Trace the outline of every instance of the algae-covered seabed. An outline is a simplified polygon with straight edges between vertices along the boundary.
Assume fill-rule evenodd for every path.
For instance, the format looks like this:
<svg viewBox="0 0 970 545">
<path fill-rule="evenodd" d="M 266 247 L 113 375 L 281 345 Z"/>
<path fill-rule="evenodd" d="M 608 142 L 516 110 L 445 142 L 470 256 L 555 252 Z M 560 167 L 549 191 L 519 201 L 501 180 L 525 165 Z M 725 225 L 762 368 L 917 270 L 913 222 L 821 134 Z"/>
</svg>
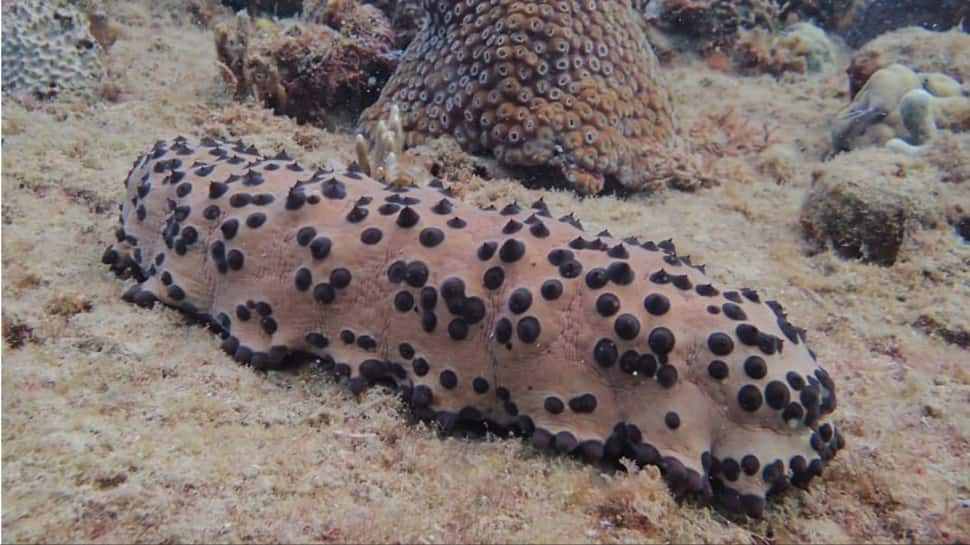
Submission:
<svg viewBox="0 0 970 545">
<path fill-rule="evenodd" d="M 783 78 L 734 76 L 711 70 L 681 55 L 666 67 L 686 126 L 733 109 L 738 119 L 773 126 L 774 139 L 805 150 L 792 158 L 769 152 L 719 160 L 721 186 L 691 194 L 669 191 L 657 195 L 579 200 L 573 193 L 528 190 L 509 180 L 469 182 L 465 198 L 477 203 L 545 198 L 555 212 L 574 211 L 589 229 L 658 240 L 670 237 L 720 284 L 757 287 L 766 297 L 780 299 L 837 381 L 840 403 L 837 419 L 849 444 L 807 491 L 793 490 L 771 501 L 764 521 L 747 521 L 671 497 L 655 469 L 609 475 L 568 459 L 538 455 L 519 441 L 440 439 L 427 427 L 407 425 L 396 398 L 373 390 L 359 398 L 310 369 L 259 374 L 221 354 L 215 335 L 170 309 L 143 310 L 119 299 L 125 286 L 99 262 L 104 246 L 112 240 L 126 172 L 134 158 L 158 139 L 178 135 L 242 137 L 268 154 L 284 149 L 307 165 L 353 160 L 351 137 L 299 126 L 251 104 L 233 104 L 215 70 L 211 31 L 189 24 L 177 10 L 118 1 L 110 10 L 124 28 L 107 61 L 123 92 L 119 102 L 28 104 L 3 100 L 3 317 L 6 336 L 25 340 L 20 348 L 5 342 L 3 353 L 3 530 L 8 541 L 262 542 L 266 541 L 539 542 L 970 542 L 970 510 L 959 502 L 970 497 L 970 354 L 911 326 L 926 311 L 942 312 L 967 327 L 970 252 L 947 226 L 910 234 L 899 262 L 889 268 L 803 254 L 797 213 L 825 143 L 827 119 L 845 103 L 844 63 L 829 75 Z M 935 168 L 917 160 L 918 176 L 937 176 Z"/>
</svg>

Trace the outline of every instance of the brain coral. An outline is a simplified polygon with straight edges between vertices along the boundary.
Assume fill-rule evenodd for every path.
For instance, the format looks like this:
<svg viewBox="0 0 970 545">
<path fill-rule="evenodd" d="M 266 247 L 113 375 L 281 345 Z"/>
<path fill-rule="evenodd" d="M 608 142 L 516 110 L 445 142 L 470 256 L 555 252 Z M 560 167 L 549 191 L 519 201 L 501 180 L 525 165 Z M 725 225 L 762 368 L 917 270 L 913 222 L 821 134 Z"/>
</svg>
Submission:
<svg viewBox="0 0 970 545">
<path fill-rule="evenodd" d="M 546 0 L 530 2 L 507 0 L 426 0 L 424 4 L 430 19 L 408 47 L 396 73 L 386 85 L 378 102 L 362 113 L 361 128 L 369 137 L 379 119 L 386 118 L 393 103 L 399 105 L 409 147 L 441 135 L 452 135 L 465 150 L 474 153 L 490 152 L 502 163 L 515 166 L 553 166 L 583 193 L 597 193 L 603 188 L 605 175 L 614 177 L 623 185 L 636 190 L 651 187 L 676 130 L 670 95 L 651 47 L 644 35 L 641 18 L 627 0 Z"/>
<path fill-rule="evenodd" d="M 809 483 L 844 444 L 827 415 L 836 408 L 835 385 L 806 344 L 803 331 L 789 323 L 780 305 L 750 289 L 733 290 L 713 285 L 700 266 L 676 255 L 670 241 L 654 244 L 585 233 L 571 214 L 555 220 L 541 200 L 525 208 L 513 203 L 500 210 L 480 210 L 459 201 L 438 180 L 425 187 L 384 185 L 353 170 L 307 169 L 283 155 L 267 159 L 243 143 L 166 141 L 136 160 L 127 179 L 116 244 L 107 249 L 102 260 L 120 274 L 140 279 L 123 297 L 145 307 L 161 301 L 209 323 L 222 334 L 225 352 L 260 369 L 277 368 L 293 357 L 314 357 L 359 393 L 373 384 L 399 390 L 416 417 L 437 422 L 446 432 L 469 429 L 524 435 L 539 449 L 568 453 L 592 462 L 615 463 L 621 457 L 658 466 L 673 488 L 723 502 L 731 509 L 760 517 L 766 493 Z"/>
<path fill-rule="evenodd" d="M 2 93 L 26 92 L 42 98 L 48 98 L 66 91 L 86 94 L 92 92 L 103 76 L 104 69 L 99 56 L 99 45 L 91 33 L 87 17 L 72 5 L 55 2 L 38 2 L 16 1 L 3 4 L 2 31 Z"/>
</svg>

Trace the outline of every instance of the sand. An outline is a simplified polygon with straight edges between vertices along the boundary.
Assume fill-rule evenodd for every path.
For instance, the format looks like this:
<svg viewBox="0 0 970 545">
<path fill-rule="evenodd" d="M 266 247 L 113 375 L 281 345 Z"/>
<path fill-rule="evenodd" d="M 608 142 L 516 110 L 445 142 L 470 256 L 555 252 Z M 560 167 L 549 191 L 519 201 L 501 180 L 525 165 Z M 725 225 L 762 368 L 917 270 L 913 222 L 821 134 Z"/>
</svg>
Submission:
<svg viewBox="0 0 970 545">
<path fill-rule="evenodd" d="M 826 146 L 828 119 L 848 101 L 844 59 L 826 75 L 745 77 L 713 71 L 694 58 L 676 57 L 667 67 L 684 125 L 709 141 L 718 188 L 582 200 L 571 192 L 528 190 L 512 180 L 466 180 L 463 199 L 478 203 L 545 198 L 555 213 L 573 211 L 590 230 L 674 241 L 719 284 L 754 287 L 783 303 L 837 383 L 840 403 L 836 418 L 849 444 L 810 487 L 772 498 L 764 520 L 747 520 L 671 496 L 655 468 L 613 475 L 565 458 L 540 455 L 516 440 L 441 439 L 427 426 L 409 424 L 396 397 L 374 390 L 358 399 L 314 368 L 259 374 L 221 354 L 215 335 L 170 309 L 142 310 L 119 299 L 126 286 L 99 263 L 104 246 L 112 240 L 125 174 L 138 153 L 172 135 L 242 137 L 268 154 L 284 149 L 308 166 L 353 159 L 352 135 L 299 126 L 252 103 L 233 104 L 215 68 L 211 32 L 169 5 L 112 1 L 108 10 L 124 31 L 107 56 L 111 79 L 122 92 L 116 102 L 63 100 L 47 103 L 3 98 L 2 215 L 3 230 L 2 521 L 6 540 L 22 542 L 711 542 L 970 542 L 970 353 L 949 333 L 970 331 L 970 249 L 945 222 L 909 231 L 896 264 L 885 268 L 803 251 L 798 212 Z M 968 183 L 948 183 L 960 160 L 930 162 L 881 152 L 858 155 L 861 162 L 897 161 L 900 185 L 912 180 L 941 187 L 940 208 L 970 202 Z M 735 132 L 714 133 L 712 121 L 728 114 Z M 970 150 L 966 135 L 946 140 L 951 150 Z M 775 146 L 762 150 L 765 123 Z"/>
</svg>

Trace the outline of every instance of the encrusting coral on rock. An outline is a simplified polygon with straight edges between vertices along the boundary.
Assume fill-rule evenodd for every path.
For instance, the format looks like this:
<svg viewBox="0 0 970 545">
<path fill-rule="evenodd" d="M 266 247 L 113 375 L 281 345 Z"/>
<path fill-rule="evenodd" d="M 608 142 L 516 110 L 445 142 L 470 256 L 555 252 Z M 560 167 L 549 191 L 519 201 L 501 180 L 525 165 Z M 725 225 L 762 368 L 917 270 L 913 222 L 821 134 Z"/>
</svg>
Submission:
<svg viewBox="0 0 970 545">
<path fill-rule="evenodd" d="M 288 17 L 297 15 L 303 11 L 305 0 L 221 0 L 221 3 L 237 11 L 245 9 L 252 16 L 264 14 L 280 17 Z"/>
<path fill-rule="evenodd" d="M 935 227 L 944 223 L 944 215 L 939 204 L 941 191 L 934 176 L 909 158 L 902 159 L 885 148 L 871 148 L 848 154 L 841 154 L 814 171 L 811 189 L 805 196 L 800 215 L 800 224 L 808 253 L 813 255 L 828 250 L 843 258 L 884 266 L 895 264 L 908 237 L 922 227 Z"/>
<path fill-rule="evenodd" d="M 696 41 L 696 50 L 704 56 L 719 51 L 728 51 L 734 45 L 742 30 L 757 28 L 773 31 L 778 27 L 779 6 L 771 0 L 651 0 L 643 3 L 643 14 L 651 24 L 667 32 L 684 35 Z"/>
<path fill-rule="evenodd" d="M 793 23 L 799 21 L 810 21 L 826 30 L 836 30 L 841 28 L 851 17 L 853 5 L 859 0 L 775 0 L 779 7 L 779 18 L 788 23 Z"/>
<path fill-rule="evenodd" d="M 381 51 L 386 51 L 392 48 L 395 38 L 395 33 L 392 29 L 390 23 L 379 9 L 371 5 L 360 3 L 354 0 L 328 0 L 319 4 L 305 5 L 301 19 L 308 22 L 327 26 L 339 32 L 345 37 L 361 41 L 366 46 Z"/>
<path fill-rule="evenodd" d="M 527 207 L 512 203 L 499 210 L 477 209 L 456 199 L 438 180 L 425 187 L 385 185 L 363 175 L 356 168 L 307 170 L 283 154 L 268 159 L 242 143 L 176 138 L 137 158 L 128 176 L 116 241 L 102 258 L 117 274 L 138 279 L 123 298 L 145 307 L 160 301 L 208 323 L 221 334 L 226 353 L 259 369 L 276 368 L 295 358 L 315 358 L 358 393 L 375 384 L 399 391 L 417 418 L 434 421 L 446 432 L 465 430 L 524 435 L 538 449 L 569 453 L 590 462 L 614 464 L 621 457 L 658 466 L 674 490 L 720 501 L 731 510 L 761 517 L 766 495 L 793 485 L 806 486 L 845 443 L 827 416 L 836 409 L 835 384 L 806 345 L 804 331 L 789 323 L 781 305 L 751 289 L 733 290 L 712 285 L 701 266 L 675 254 L 671 241 L 657 243 L 586 233 L 571 214 L 554 220 L 542 199 Z"/>
<path fill-rule="evenodd" d="M 887 145 L 899 151 L 917 152 L 934 137 L 939 129 L 959 131 L 970 129 L 970 98 L 959 82 L 941 73 L 917 73 L 906 66 L 896 63 L 876 71 L 859 91 L 849 105 L 837 114 L 832 127 L 833 147 L 835 151 L 844 151 L 868 145 Z"/>
<path fill-rule="evenodd" d="M 653 189 L 661 183 L 672 156 L 676 156 L 676 123 L 668 88 L 644 31 L 642 18 L 627 1 L 615 0 L 581 3 L 546 0 L 535 2 L 424 1 L 430 20 L 409 45 L 397 71 L 384 88 L 380 100 L 362 114 L 361 129 L 369 140 L 379 119 L 386 117 L 393 103 L 399 106 L 408 147 L 442 135 L 452 135 L 463 149 L 474 154 L 491 153 L 504 165 L 527 167 L 552 167 L 582 193 L 599 193 L 610 176 L 622 185 L 633 190 Z"/>
<path fill-rule="evenodd" d="M 857 93 L 874 73 L 893 64 L 901 64 L 918 73 L 940 73 L 961 82 L 970 81 L 970 55 L 966 55 L 970 48 L 970 34 L 954 29 L 943 31 L 932 31 L 917 27 L 909 27 L 884 34 L 867 43 L 853 54 L 848 70 L 850 97 L 854 98 Z"/>
<path fill-rule="evenodd" d="M 332 128 L 358 113 L 377 99 L 381 88 L 397 67 L 397 56 L 391 51 L 393 34 L 380 12 L 373 7 L 348 2 L 334 4 L 331 10 L 319 15 L 339 26 L 339 30 L 323 25 L 294 21 L 277 22 L 264 18 L 253 18 L 243 13 L 213 28 L 216 51 L 227 80 L 237 99 L 252 96 L 278 114 L 288 115 L 298 120 Z"/>
<path fill-rule="evenodd" d="M 757 73 L 767 73 L 778 76 L 786 72 L 794 72 L 803 74 L 824 72 L 834 64 L 835 53 L 833 44 L 823 30 L 809 23 L 800 22 L 788 27 L 778 36 L 759 28 L 742 32 L 733 50 L 733 55 L 742 70 Z"/>
<path fill-rule="evenodd" d="M 931 30 L 953 29 L 958 32 L 967 32 L 970 28 L 970 3 L 965 0 L 857 0 L 842 28 L 841 33 L 850 47 L 857 48 L 881 35 L 897 29 L 917 26 Z"/>
</svg>

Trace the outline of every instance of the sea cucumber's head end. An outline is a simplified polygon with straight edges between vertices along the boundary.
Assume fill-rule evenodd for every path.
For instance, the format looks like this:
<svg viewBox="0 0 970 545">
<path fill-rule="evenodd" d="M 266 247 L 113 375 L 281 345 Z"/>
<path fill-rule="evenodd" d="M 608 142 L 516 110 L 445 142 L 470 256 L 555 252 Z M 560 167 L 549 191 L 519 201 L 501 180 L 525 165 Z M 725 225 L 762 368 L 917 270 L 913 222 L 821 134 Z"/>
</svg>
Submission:
<svg viewBox="0 0 970 545">
<path fill-rule="evenodd" d="M 830 375 L 816 360 L 815 354 L 807 345 L 804 331 L 790 323 L 780 305 L 774 301 L 761 302 L 753 289 L 722 292 L 728 301 L 719 306 L 719 313 L 712 314 L 713 326 L 697 351 L 697 360 L 691 364 L 693 383 L 706 391 L 706 397 L 722 401 L 712 418 L 710 450 L 700 453 L 705 472 L 710 479 L 715 498 L 728 509 L 757 517 L 762 515 L 767 495 L 779 492 L 792 485 L 805 488 L 846 443 L 832 418 L 837 405 L 836 387 Z"/>
<path fill-rule="evenodd" d="M 722 441 L 713 449 L 719 456 L 709 455 L 710 464 L 708 470 L 716 502 L 728 510 L 759 518 L 763 516 L 766 496 L 781 492 L 792 486 L 807 488 L 811 480 L 821 475 L 827 464 L 845 445 L 844 437 L 833 422 L 821 418 L 812 426 L 802 426 L 788 434 L 780 433 L 770 430 L 735 430 L 734 437 Z"/>
</svg>

